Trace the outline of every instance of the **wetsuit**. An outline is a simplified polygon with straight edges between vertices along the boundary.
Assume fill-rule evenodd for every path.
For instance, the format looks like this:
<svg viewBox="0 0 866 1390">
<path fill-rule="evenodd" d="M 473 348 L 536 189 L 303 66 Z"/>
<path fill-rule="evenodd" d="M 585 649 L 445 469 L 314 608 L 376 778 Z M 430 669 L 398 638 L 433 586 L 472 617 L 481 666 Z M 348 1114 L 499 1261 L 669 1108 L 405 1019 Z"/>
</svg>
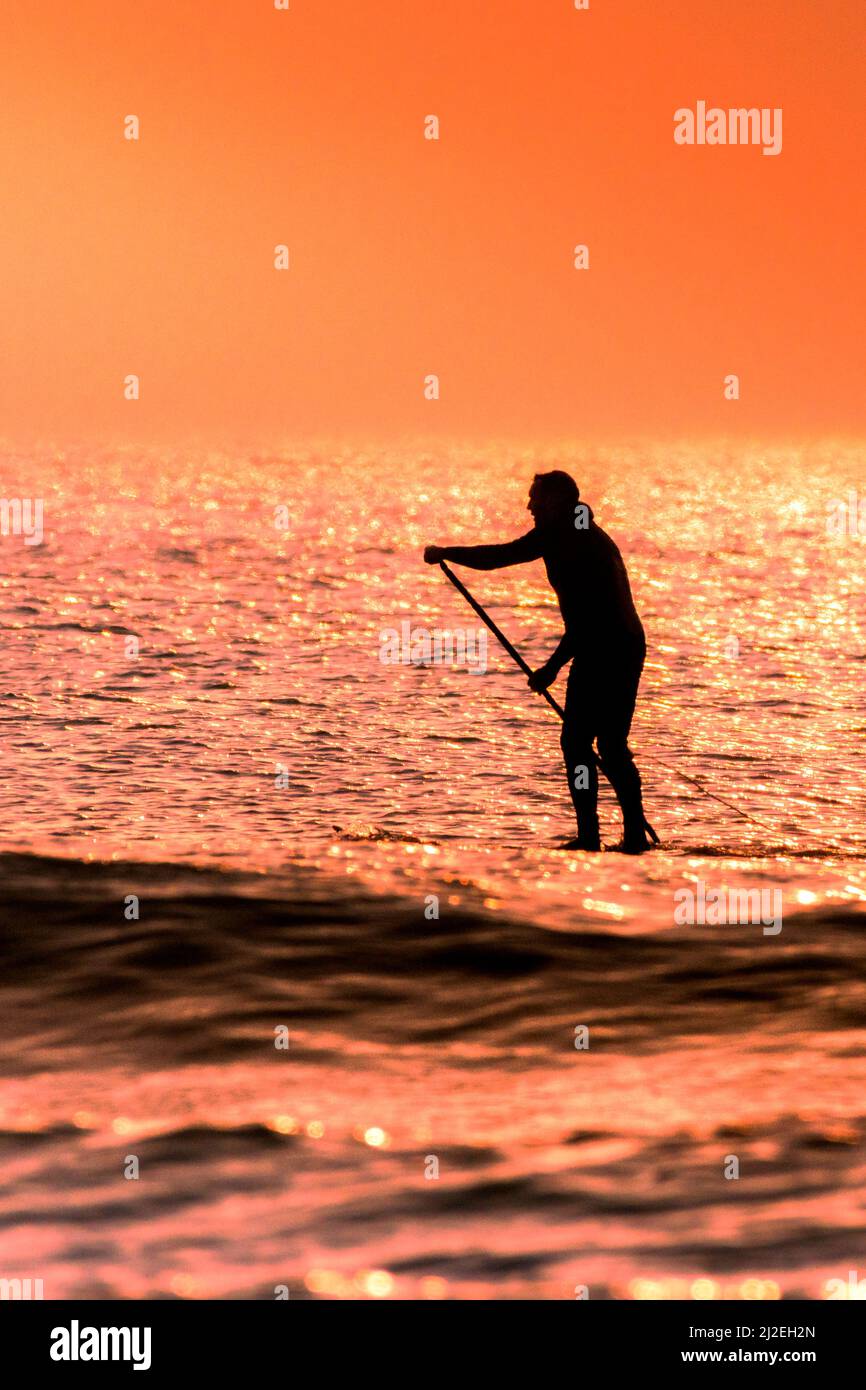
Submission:
<svg viewBox="0 0 866 1390">
<path fill-rule="evenodd" d="M 536 527 L 518 539 L 504 544 L 444 547 L 443 558 L 479 570 L 491 570 L 542 559 L 562 613 L 566 632 L 546 665 L 554 677 L 571 658 L 577 657 L 568 678 L 561 743 L 581 841 L 592 842 L 598 838 L 596 763 L 592 745 L 596 739 L 600 763 L 617 796 L 623 814 L 625 838 L 645 838 L 640 777 L 627 742 L 646 650 L 644 631 L 633 602 L 626 569 L 616 543 L 594 522 L 590 509 L 585 509 L 588 524 L 577 528 L 569 517 L 562 522 Z"/>
</svg>

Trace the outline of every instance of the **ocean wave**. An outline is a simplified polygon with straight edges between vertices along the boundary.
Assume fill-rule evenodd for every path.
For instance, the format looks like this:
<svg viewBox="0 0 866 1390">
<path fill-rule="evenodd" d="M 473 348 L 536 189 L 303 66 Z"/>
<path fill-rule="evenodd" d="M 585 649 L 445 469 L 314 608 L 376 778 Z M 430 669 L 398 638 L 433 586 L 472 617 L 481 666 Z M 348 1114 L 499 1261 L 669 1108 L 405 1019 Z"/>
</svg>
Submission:
<svg viewBox="0 0 866 1390">
<path fill-rule="evenodd" d="M 440 919 L 427 920 L 424 895 L 375 895 L 356 881 L 300 868 L 267 877 L 143 863 L 103 864 L 9 854 L 0 856 L 2 1063 L 13 1074 L 55 1068 L 96 1046 L 107 1065 L 134 1052 L 139 1061 L 222 1062 L 256 1053 L 274 1025 L 288 1018 L 359 1041 L 414 1043 L 477 1042 L 497 1048 L 519 1069 L 521 1048 L 536 1058 L 560 1052 L 577 1018 L 604 1039 L 604 1047 L 651 1053 L 689 1036 L 774 1033 L 782 1023 L 798 1032 L 828 1032 L 860 1026 L 866 971 L 862 947 L 866 916 L 862 906 L 821 904 L 787 917 L 782 935 L 767 939 L 756 926 L 684 927 L 624 936 L 576 909 L 567 929 L 556 931 L 491 910 L 447 905 L 447 884 Z M 135 898 L 139 918 L 125 915 Z"/>
</svg>

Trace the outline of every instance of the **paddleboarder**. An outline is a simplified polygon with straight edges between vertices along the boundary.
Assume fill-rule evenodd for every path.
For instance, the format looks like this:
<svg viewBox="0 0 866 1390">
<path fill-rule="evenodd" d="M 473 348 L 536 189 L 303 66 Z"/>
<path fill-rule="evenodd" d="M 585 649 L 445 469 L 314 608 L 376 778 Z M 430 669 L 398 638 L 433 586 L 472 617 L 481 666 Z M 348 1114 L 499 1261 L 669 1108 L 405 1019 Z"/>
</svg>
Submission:
<svg viewBox="0 0 866 1390">
<path fill-rule="evenodd" d="M 427 546 L 423 559 L 432 564 L 448 561 L 479 570 L 491 570 L 542 559 L 559 604 L 566 631 L 550 658 L 528 678 L 530 687 L 539 693 L 547 690 L 567 663 L 577 656 L 568 677 L 561 743 L 579 834 L 566 848 L 593 851 L 601 849 L 597 807 L 598 789 L 597 762 L 592 743 L 597 743 L 598 763 L 614 789 L 623 815 L 623 838 L 615 848 L 635 855 L 651 848 L 642 801 L 641 778 L 627 742 L 646 652 L 645 634 L 634 605 L 626 569 L 617 545 L 595 522 L 591 509 L 581 501 L 577 484 L 567 472 L 558 470 L 534 475 L 527 506 L 535 525 L 524 535 L 509 543 L 471 546 Z"/>
</svg>

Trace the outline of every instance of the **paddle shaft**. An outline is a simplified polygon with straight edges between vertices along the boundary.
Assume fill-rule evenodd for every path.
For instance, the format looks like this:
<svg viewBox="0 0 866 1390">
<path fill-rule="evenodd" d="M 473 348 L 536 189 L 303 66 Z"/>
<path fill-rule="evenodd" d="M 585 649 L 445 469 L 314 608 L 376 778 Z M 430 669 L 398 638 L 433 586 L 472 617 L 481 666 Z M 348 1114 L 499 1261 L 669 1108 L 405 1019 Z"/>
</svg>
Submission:
<svg viewBox="0 0 866 1390">
<path fill-rule="evenodd" d="M 482 607 L 447 565 L 444 561 L 440 561 L 440 567 L 454 586 L 463 596 L 486 626 L 494 635 L 506 651 L 528 676 L 532 676 L 532 670 L 517 650 Z M 563 722 L 565 718 L 564 711 L 547 689 L 540 692 Z"/>
</svg>

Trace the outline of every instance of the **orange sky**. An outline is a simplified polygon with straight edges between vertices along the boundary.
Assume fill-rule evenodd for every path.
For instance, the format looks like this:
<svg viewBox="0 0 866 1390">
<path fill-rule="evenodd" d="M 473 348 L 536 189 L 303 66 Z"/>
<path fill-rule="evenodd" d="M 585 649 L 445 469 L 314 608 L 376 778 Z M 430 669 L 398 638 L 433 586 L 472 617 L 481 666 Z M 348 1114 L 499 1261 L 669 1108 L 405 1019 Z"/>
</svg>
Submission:
<svg viewBox="0 0 866 1390">
<path fill-rule="evenodd" d="M 866 427 L 863 54 L 866 49 L 866 3 L 852 0 L 592 0 L 589 12 L 575 12 L 572 0 L 293 0 L 286 14 L 266 0 L 57 0 L 4 8 L 0 22 L 3 102 L 0 312 L 0 433 L 6 437 L 296 440 L 313 435 L 380 438 L 408 433 L 518 439 L 662 433 L 857 434 Z M 722 106 L 783 107 L 784 151 L 771 159 L 756 148 L 681 148 L 673 143 L 673 112 L 700 99 Z M 572 269 L 574 243 L 589 243 L 590 272 Z M 725 373 L 741 375 L 741 401 L 723 400 Z M 123 401 L 126 373 L 141 374 L 142 399 Z M 423 377 L 440 374 L 442 400 L 424 401 Z M 123 116 L 141 117 L 140 142 L 122 139 Z M 273 270 L 273 247 L 290 245 L 291 270 Z M 423 140 L 424 116 L 440 116 L 441 141 Z"/>
</svg>

